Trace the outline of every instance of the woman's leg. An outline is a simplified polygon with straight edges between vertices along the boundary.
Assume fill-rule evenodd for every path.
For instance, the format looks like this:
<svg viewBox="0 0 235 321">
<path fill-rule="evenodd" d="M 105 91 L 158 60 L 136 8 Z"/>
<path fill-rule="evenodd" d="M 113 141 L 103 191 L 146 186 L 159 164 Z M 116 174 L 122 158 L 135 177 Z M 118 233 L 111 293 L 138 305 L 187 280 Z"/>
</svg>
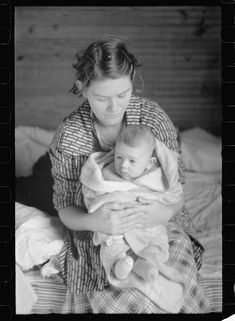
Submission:
<svg viewBox="0 0 235 321">
<path fill-rule="evenodd" d="M 208 302 L 203 291 L 199 286 L 197 278 L 198 273 L 193 255 L 193 251 L 191 242 L 187 234 L 183 230 L 172 223 L 168 223 L 167 228 L 170 248 L 169 249 L 170 258 L 169 259 L 168 264 L 176 268 L 184 276 L 185 292 L 185 299 L 180 313 L 206 313 L 210 312 Z M 76 308 L 71 308 L 72 310 L 76 310 L 75 313 L 84 313 L 89 310 L 95 313 L 167 313 L 160 308 L 138 290 L 133 288 L 123 289 L 119 289 L 111 287 L 107 287 L 103 291 L 95 292 L 91 292 L 85 295 L 76 295 L 72 294 L 67 296 L 67 300 L 71 301 L 71 298 Z"/>
</svg>

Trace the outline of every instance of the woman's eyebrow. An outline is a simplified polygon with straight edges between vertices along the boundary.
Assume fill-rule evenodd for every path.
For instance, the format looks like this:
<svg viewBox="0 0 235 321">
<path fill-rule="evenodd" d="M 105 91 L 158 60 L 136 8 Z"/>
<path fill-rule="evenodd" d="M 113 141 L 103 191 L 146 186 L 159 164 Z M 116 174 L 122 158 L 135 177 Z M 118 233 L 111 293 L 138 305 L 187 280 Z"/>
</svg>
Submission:
<svg viewBox="0 0 235 321">
<path fill-rule="evenodd" d="M 104 98 L 110 98 L 108 96 L 104 96 L 97 93 L 94 93 L 94 96 L 98 96 Z M 118 95 L 122 95 L 128 92 L 131 88 L 128 88 L 128 89 L 118 94 Z"/>
</svg>

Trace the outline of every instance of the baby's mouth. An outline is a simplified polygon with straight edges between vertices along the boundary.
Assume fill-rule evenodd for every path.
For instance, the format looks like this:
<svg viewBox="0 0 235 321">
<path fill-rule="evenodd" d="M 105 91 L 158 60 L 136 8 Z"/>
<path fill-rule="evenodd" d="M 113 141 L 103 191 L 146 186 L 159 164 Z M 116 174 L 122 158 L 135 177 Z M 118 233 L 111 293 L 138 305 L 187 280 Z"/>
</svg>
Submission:
<svg viewBox="0 0 235 321">
<path fill-rule="evenodd" d="M 121 171 L 121 176 L 125 179 L 129 178 L 129 175 L 125 172 Z"/>
</svg>

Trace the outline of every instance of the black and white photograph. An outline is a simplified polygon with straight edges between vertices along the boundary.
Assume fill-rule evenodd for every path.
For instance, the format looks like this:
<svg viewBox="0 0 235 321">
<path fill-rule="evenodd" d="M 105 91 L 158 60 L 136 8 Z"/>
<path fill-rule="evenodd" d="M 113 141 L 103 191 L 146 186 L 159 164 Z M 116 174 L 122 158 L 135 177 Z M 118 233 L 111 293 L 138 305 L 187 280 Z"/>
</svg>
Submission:
<svg viewBox="0 0 235 321">
<path fill-rule="evenodd" d="M 15 283 L 16 314 L 205 314 L 222 312 L 222 199 L 221 68 L 221 7 L 214 5 L 128 6 L 16 6 L 14 19 L 15 107 Z"/>
</svg>

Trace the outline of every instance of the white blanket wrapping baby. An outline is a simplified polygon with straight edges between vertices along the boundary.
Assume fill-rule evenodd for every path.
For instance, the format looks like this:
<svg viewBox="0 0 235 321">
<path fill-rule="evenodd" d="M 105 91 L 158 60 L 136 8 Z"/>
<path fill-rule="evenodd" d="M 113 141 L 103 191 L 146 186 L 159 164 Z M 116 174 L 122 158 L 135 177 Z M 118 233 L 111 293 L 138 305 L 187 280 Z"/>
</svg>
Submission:
<svg viewBox="0 0 235 321">
<path fill-rule="evenodd" d="M 182 305 L 184 296 L 183 276 L 174 268 L 167 265 L 166 263 L 169 257 L 169 247 L 166 227 L 162 224 L 151 228 L 134 229 L 122 235 L 113 236 L 98 232 L 94 233 L 93 240 L 95 245 L 101 245 L 100 255 L 102 263 L 104 267 L 109 281 L 113 286 L 120 287 L 136 287 L 162 308 L 169 312 L 178 313 Z M 114 167 L 113 162 L 106 166 L 107 160 L 104 153 L 100 152 L 92 153 L 83 167 L 80 178 L 83 185 L 82 187 L 85 203 L 89 213 L 93 212 L 102 205 L 107 202 L 117 201 L 123 203 L 131 203 L 138 207 L 138 197 L 142 197 L 149 200 L 155 200 L 161 203 L 172 205 L 177 203 L 180 199 L 183 192 L 181 184 L 178 181 L 178 154 L 167 148 L 165 144 L 156 139 L 156 155 L 161 166 L 143 175 L 134 181 L 130 182 L 121 178 L 114 173 Z M 111 270 L 114 263 L 130 248 L 138 257 L 131 272 L 125 280 L 120 280 L 115 277 Z M 154 281 L 147 281 L 141 278 L 135 270 L 138 264 L 138 259 L 156 267 L 157 275 Z M 106 157 L 110 159 L 110 153 Z"/>
</svg>

